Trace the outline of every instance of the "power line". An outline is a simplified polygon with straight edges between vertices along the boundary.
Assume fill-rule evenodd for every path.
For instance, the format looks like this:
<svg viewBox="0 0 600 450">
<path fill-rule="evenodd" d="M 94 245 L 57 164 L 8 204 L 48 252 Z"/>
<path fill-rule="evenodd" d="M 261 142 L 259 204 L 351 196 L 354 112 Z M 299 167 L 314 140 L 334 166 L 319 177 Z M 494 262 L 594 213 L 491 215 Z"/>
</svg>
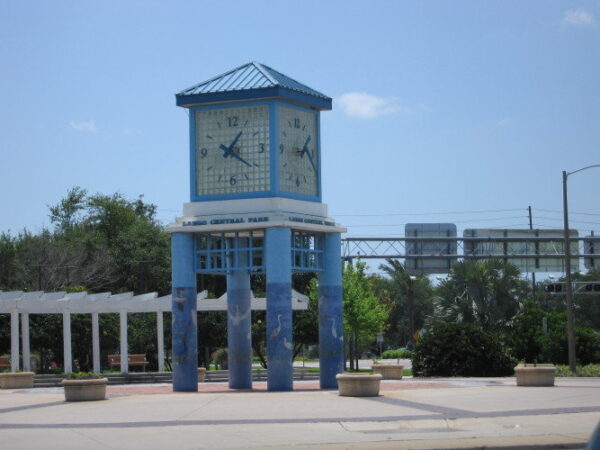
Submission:
<svg viewBox="0 0 600 450">
<path fill-rule="evenodd" d="M 596 216 L 600 216 L 600 213 L 579 212 L 569 211 L 569 215 L 583 215 Z M 537 207 L 536 211 L 548 212 L 552 213 L 563 214 L 563 211 L 538 208 Z"/>
<path fill-rule="evenodd" d="M 415 213 L 393 213 L 371 214 L 334 214 L 335 217 L 376 217 L 399 216 L 418 216 L 439 215 L 462 214 L 478 214 L 483 213 L 506 212 L 523 211 L 527 209 L 521 208 L 515 209 L 508 209 L 486 210 L 462 211 L 456 211 Z"/>
<path fill-rule="evenodd" d="M 541 216 L 537 216 L 536 218 L 544 220 L 558 221 L 561 222 L 564 220 L 560 218 L 545 217 Z M 600 222 L 580 221 L 569 221 L 572 223 L 587 224 L 600 225 Z"/>
<path fill-rule="evenodd" d="M 475 219 L 459 221 L 453 221 L 453 223 L 474 223 L 486 221 L 510 220 L 515 219 L 523 219 L 525 216 L 514 216 L 512 217 L 485 218 L 479 219 Z M 382 227 L 401 226 L 405 226 L 407 223 L 402 223 L 398 224 L 378 224 L 348 225 L 344 224 L 344 226 L 349 227 L 376 227 L 380 226 Z"/>
</svg>

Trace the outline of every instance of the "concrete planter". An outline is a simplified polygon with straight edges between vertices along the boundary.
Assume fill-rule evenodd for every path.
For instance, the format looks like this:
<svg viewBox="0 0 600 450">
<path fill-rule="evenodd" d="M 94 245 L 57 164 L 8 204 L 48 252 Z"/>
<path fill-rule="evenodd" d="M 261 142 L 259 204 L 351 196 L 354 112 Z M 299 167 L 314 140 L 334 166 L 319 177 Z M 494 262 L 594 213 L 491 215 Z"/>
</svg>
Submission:
<svg viewBox="0 0 600 450">
<path fill-rule="evenodd" d="M 395 364 L 374 364 L 371 368 L 373 372 L 377 374 L 381 374 L 384 380 L 391 379 L 396 379 L 394 380 L 402 379 L 404 367 L 403 365 Z"/>
<path fill-rule="evenodd" d="M 206 368 L 202 367 L 199 367 L 198 370 L 198 381 L 200 382 L 204 382 L 206 377 Z"/>
<path fill-rule="evenodd" d="M 0 389 L 15 389 L 32 388 L 34 380 L 34 372 L 9 372 L 7 373 L 0 373 Z"/>
<path fill-rule="evenodd" d="M 383 377 L 381 374 L 354 374 L 345 373 L 336 375 L 340 396 L 366 397 L 379 396 L 380 382 Z"/>
<path fill-rule="evenodd" d="M 526 364 L 524 365 L 520 364 L 514 369 L 518 387 L 519 386 L 554 386 L 556 367 L 552 364 Z"/>
<path fill-rule="evenodd" d="M 104 400 L 106 396 L 106 386 L 108 382 L 108 378 L 100 378 L 96 379 L 66 379 L 61 382 L 64 388 L 65 398 L 66 401 L 87 401 Z"/>
</svg>

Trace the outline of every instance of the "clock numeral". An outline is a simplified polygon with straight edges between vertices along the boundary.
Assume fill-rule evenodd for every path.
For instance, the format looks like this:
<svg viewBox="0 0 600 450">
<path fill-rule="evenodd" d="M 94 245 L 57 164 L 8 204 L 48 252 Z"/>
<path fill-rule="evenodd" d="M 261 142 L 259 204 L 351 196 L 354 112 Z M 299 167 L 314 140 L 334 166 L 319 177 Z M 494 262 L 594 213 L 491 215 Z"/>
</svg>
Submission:
<svg viewBox="0 0 600 450">
<path fill-rule="evenodd" d="M 259 143 L 259 153 L 264 153 L 265 151 L 265 144 L 263 143 Z"/>
<path fill-rule="evenodd" d="M 239 124 L 239 117 L 237 116 L 232 116 L 227 118 L 229 127 L 237 127 Z"/>
<path fill-rule="evenodd" d="M 280 153 L 283 153 L 285 148 L 284 145 L 285 144 L 280 144 L 279 149 L 280 147 Z"/>
<path fill-rule="evenodd" d="M 237 184 L 237 180 L 236 180 L 235 176 L 231 176 L 229 182 L 230 185 L 233 186 Z"/>
<path fill-rule="evenodd" d="M 298 118 L 294 118 L 294 123 L 293 121 L 294 127 L 295 128 L 299 129 L 300 127 L 300 119 Z"/>
<path fill-rule="evenodd" d="M 201 158 L 205 158 L 207 155 L 208 150 L 205 148 L 201 148 L 200 152 Z"/>
</svg>

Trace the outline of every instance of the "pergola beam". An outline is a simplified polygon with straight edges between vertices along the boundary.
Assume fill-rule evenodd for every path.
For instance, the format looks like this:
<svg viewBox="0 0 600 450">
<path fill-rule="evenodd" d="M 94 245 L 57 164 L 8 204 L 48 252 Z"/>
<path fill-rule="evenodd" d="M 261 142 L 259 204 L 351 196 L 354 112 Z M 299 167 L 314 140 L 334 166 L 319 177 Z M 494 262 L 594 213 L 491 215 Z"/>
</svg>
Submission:
<svg viewBox="0 0 600 450">
<path fill-rule="evenodd" d="M 158 370 L 163 373 L 165 366 L 164 361 L 165 357 L 163 312 L 171 312 L 172 304 L 172 295 L 160 297 L 154 292 L 134 296 L 132 291 L 113 295 L 109 292 L 90 294 L 83 292 L 74 293 L 58 292 L 46 293 L 41 291 L 29 292 L 16 291 L 0 292 L 0 314 L 11 314 L 11 370 L 16 371 L 20 369 L 19 341 L 21 336 L 22 343 L 23 369 L 27 371 L 31 369 L 30 360 L 29 314 L 61 314 L 63 319 L 63 335 L 64 369 L 67 374 L 73 369 L 72 358 L 71 314 L 92 314 L 92 341 L 93 369 L 95 373 L 100 373 L 101 368 L 100 357 L 99 313 L 118 313 L 120 317 L 120 341 L 121 369 L 123 373 L 128 373 L 128 352 L 127 313 L 156 313 L 158 361 Z M 227 311 L 227 294 L 215 299 L 207 299 L 208 291 L 203 291 L 197 295 L 197 310 L 201 312 L 208 311 Z M 304 310 L 308 308 L 308 298 L 292 289 L 292 310 Z M 251 310 L 266 310 L 266 298 L 255 298 L 252 294 L 251 303 Z M 21 323 L 18 322 L 21 314 Z"/>
</svg>

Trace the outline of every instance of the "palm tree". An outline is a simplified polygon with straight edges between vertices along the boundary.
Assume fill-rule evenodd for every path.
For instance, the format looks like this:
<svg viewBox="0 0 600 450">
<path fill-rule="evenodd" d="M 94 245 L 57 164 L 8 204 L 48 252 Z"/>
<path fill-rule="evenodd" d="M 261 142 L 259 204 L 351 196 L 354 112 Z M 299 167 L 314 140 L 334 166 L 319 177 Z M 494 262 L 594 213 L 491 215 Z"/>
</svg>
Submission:
<svg viewBox="0 0 600 450">
<path fill-rule="evenodd" d="M 449 278 L 441 283 L 437 289 L 437 295 L 434 300 L 434 313 L 432 317 L 433 321 L 459 322 L 472 323 L 479 325 L 489 331 L 499 331 L 507 328 L 519 308 L 521 302 L 527 294 L 527 282 L 521 279 L 519 270 L 516 266 L 496 260 L 491 260 L 482 262 L 468 261 L 460 262 L 454 265 Z"/>
<path fill-rule="evenodd" d="M 396 322 L 391 324 L 391 328 L 397 328 L 399 333 L 401 319 L 398 315 L 404 313 L 407 320 L 407 347 L 411 348 L 414 344 L 417 321 L 421 327 L 425 316 L 429 311 L 429 302 L 431 294 L 431 289 L 429 281 L 426 277 L 411 275 L 406 269 L 402 263 L 397 260 L 387 259 L 385 264 L 380 265 L 380 269 L 389 276 L 390 290 L 391 297 L 397 314 L 390 315 L 390 318 Z"/>
</svg>

